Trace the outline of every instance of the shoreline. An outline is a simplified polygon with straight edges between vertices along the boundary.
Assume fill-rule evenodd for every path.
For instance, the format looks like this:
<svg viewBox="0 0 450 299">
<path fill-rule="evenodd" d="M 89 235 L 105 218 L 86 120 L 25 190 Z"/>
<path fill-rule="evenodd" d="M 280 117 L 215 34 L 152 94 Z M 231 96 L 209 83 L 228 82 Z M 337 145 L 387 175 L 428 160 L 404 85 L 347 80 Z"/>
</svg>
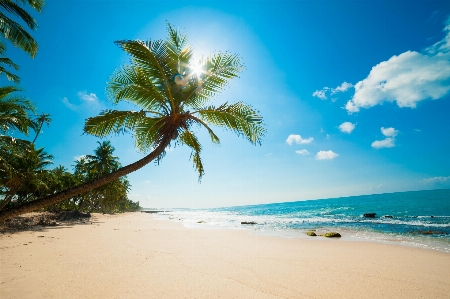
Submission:
<svg viewBox="0 0 450 299">
<path fill-rule="evenodd" d="M 364 229 L 359 230 L 345 227 L 334 226 L 332 227 L 326 226 L 314 229 L 322 233 L 331 231 L 341 233 L 342 237 L 338 239 L 343 241 L 356 242 L 365 242 L 381 244 L 386 244 L 396 246 L 403 246 L 413 248 L 417 248 L 429 250 L 434 250 L 445 253 L 450 253 L 450 240 L 438 238 L 426 235 L 414 234 L 407 235 L 389 234 L 381 231 Z M 199 222 L 192 222 L 192 219 L 176 219 L 177 217 L 171 218 L 167 215 L 163 214 L 154 214 L 156 219 L 178 223 L 189 229 L 203 228 L 214 229 L 227 229 L 239 231 L 248 231 L 256 235 L 286 238 L 310 239 L 314 238 L 319 240 L 325 238 L 320 236 L 314 237 L 307 236 L 306 232 L 312 230 L 306 228 L 296 229 L 292 228 L 278 229 L 269 227 L 267 228 L 256 226 L 231 226 L 215 224 L 211 224 L 207 222 L 197 223 Z"/>
<path fill-rule="evenodd" d="M 142 213 L 127 213 L 120 215 L 94 215 L 88 223 L 44 228 L 39 230 L 0 235 L 0 298 L 233 298 L 446 298 L 450 292 L 450 254 L 433 250 L 370 242 L 354 242 L 346 240 L 321 239 L 283 238 L 254 234 L 247 231 L 227 229 L 193 229 L 184 227 L 181 223 L 158 219 L 153 215 Z"/>
</svg>

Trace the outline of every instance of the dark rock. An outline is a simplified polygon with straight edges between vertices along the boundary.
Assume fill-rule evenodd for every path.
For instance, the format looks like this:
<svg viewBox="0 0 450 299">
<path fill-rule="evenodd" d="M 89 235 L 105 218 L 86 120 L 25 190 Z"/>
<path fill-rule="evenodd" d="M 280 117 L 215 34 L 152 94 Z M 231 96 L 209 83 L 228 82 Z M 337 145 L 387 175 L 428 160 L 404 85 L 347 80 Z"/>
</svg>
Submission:
<svg viewBox="0 0 450 299">
<path fill-rule="evenodd" d="M 317 236 L 315 232 L 313 231 L 308 231 L 305 233 L 309 236 Z"/>
<path fill-rule="evenodd" d="M 445 232 L 441 231 L 436 231 L 428 230 L 424 231 L 420 230 L 416 233 L 425 235 L 440 234 L 446 234 Z"/>
<path fill-rule="evenodd" d="M 375 213 L 365 213 L 363 216 L 367 218 L 375 218 L 377 214 Z"/>
<path fill-rule="evenodd" d="M 341 237 L 341 235 L 339 233 L 335 232 L 331 232 L 323 234 L 324 237 Z"/>
<path fill-rule="evenodd" d="M 250 225 L 254 225 L 258 223 L 253 221 L 248 222 L 246 221 L 242 221 L 241 224 Z"/>
<path fill-rule="evenodd" d="M 386 218 L 393 218 L 393 216 L 391 215 L 386 215 L 382 217 Z"/>
</svg>

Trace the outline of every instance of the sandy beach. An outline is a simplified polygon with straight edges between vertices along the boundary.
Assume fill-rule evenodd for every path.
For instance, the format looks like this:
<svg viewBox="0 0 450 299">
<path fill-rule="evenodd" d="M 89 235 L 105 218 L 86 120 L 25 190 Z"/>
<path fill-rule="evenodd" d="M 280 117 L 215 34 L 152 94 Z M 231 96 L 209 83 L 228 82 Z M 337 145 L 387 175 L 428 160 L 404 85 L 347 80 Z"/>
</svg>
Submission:
<svg viewBox="0 0 450 299">
<path fill-rule="evenodd" d="M 365 242 L 353 242 L 336 239 L 290 239 L 256 235 L 246 231 L 199 228 L 185 228 L 182 224 L 158 219 L 145 212 L 111 216 L 95 214 L 88 223 L 69 226 L 46 227 L 39 230 L 0 235 L 0 298 L 339 298 L 450 298 L 450 254 L 431 250 Z"/>
</svg>

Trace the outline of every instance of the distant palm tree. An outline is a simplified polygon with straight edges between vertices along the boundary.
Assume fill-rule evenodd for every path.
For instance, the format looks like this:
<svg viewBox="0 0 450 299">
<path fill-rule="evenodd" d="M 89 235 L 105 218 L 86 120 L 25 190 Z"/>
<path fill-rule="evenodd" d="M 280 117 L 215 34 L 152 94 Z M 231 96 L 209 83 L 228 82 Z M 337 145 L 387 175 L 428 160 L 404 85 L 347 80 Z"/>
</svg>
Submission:
<svg viewBox="0 0 450 299">
<path fill-rule="evenodd" d="M 36 20 L 24 9 L 19 4 L 27 4 L 37 11 L 41 12 L 46 0 L 0 0 L 0 36 L 12 42 L 17 47 L 23 50 L 32 57 L 36 55 L 38 48 L 38 44 L 30 34 L 18 23 L 9 17 L 7 14 L 17 17 L 25 23 L 29 29 L 36 30 L 38 26 Z"/>
<path fill-rule="evenodd" d="M 86 168 L 97 178 L 116 170 L 120 167 L 120 163 L 118 161 L 118 157 L 112 155 L 115 149 L 108 140 L 103 142 L 98 142 L 99 146 L 94 151 L 95 155 L 86 155 L 85 158 L 88 162 L 86 164 Z"/>
<path fill-rule="evenodd" d="M 35 131 L 36 134 L 35 137 L 32 142 L 34 144 L 37 138 L 41 132 L 43 124 L 46 123 L 48 127 L 52 119 L 50 118 L 50 114 L 47 114 L 43 113 L 37 117 L 33 123 L 33 127 Z"/>
<path fill-rule="evenodd" d="M 136 147 L 143 152 L 151 152 L 140 160 L 99 178 L 76 187 L 0 212 L 0 222 L 17 215 L 41 208 L 88 191 L 108 183 L 139 169 L 154 160 L 158 162 L 164 157 L 166 148 L 172 143 L 186 145 L 192 150 L 191 158 L 200 180 L 205 171 L 200 155 L 202 147 L 193 130 L 203 128 L 208 132 L 212 142 L 218 145 L 219 139 L 210 126 L 217 126 L 233 131 L 239 136 L 243 136 L 253 144 L 260 144 L 265 131 L 264 125 L 258 111 L 241 102 L 231 104 L 225 103 L 217 107 L 207 103 L 228 84 L 230 79 L 237 77 L 243 68 L 238 56 L 230 53 L 218 53 L 208 57 L 194 60 L 192 50 L 188 43 L 187 38 L 168 24 L 168 38 L 164 41 L 119 41 L 115 43 L 131 56 L 131 64 L 116 70 L 108 83 L 108 94 L 115 105 L 123 100 L 138 106 L 139 111 L 127 111 L 109 110 L 102 112 L 99 116 L 87 119 L 84 132 L 100 137 L 123 132 L 132 132 Z"/>
</svg>

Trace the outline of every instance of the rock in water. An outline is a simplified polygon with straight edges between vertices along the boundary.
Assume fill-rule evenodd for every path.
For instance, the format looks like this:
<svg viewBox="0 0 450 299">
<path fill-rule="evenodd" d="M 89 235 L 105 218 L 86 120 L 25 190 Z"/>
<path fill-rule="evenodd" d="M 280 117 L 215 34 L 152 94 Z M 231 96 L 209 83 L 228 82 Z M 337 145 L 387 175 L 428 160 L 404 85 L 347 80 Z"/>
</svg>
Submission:
<svg viewBox="0 0 450 299">
<path fill-rule="evenodd" d="M 244 221 L 240 223 L 242 224 L 246 224 L 253 225 L 257 224 L 257 223 L 253 221 L 247 222 L 248 221 Z"/>
<path fill-rule="evenodd" d="M 317 236 L 315 232 L 313 231 L 308 231 L 305 233 L 309 236 Z"/>
<path fill-rule="evenodd" d="M 323 234 L 324 237 L 341 237 L 341 235 L 339 233 L 335 232 L 331 232 Z"/>
<path fill-rule="evenodd" d="M 363 216 L 367 218 L 375 218 L 377 214 L 375 213 L 365 213 Z"/>
</svg>

